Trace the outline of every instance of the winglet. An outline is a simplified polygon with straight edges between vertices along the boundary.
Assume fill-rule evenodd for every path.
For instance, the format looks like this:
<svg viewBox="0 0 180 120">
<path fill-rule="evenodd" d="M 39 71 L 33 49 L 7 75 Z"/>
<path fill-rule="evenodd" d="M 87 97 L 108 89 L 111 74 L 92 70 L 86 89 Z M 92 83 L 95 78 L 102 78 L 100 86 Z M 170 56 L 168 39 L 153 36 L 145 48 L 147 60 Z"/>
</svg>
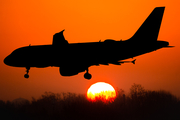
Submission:
<svg viewBox="0 0 180 120">
<path fill-rule="evenodd" d="M 67 39 L 66 41 L 63 34 L 63 33 L 65 29 L 60 32 L 53 35 L 53 40 L 52 45 L 58 46 L 61 45 L 62 46 L 63 45 L 67 45 L 68 43 Z"/>
</svg>

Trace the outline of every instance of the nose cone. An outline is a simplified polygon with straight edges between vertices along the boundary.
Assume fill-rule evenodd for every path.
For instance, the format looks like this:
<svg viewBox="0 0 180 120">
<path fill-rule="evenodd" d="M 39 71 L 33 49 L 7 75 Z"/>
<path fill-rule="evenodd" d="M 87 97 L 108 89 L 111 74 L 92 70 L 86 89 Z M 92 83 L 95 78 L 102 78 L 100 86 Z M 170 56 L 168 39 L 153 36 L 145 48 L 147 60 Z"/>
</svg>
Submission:
<svg viewBox="0 0 180 120">
<path fill-rule="evenodd" d="M 6 65 L 10 65 L 10 59 L 8 55 L 4 60 L 4 62 Z"/>
<path fill-rule="evenodd" d="M 4 63 L 9 66 L 17 67 L 21 67 L 21 63 L 22 65 L 23 63 L 20 59 L 19 61 L 19 56 L 15 56 L 11 54 L 4 59 Z"/>
</svg>

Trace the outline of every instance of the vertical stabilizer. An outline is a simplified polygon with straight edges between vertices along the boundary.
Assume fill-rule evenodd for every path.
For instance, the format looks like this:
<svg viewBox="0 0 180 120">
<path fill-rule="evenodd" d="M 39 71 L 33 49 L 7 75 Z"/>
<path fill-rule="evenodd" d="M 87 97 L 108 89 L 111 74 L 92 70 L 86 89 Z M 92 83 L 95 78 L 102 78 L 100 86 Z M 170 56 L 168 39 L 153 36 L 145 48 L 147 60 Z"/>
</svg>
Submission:
<svg viewBox="0 0 180 120">
<path fill-rule="evenodd" d="M 158 36 L 161 23 L 165 7 L 156 7 L 144 22 L 133 36 L 134 37 L 130 38 L 131 40 L 142 41 L 149 41 L 147 40 L 153 41 L 157 41 Z"/>
</svg>

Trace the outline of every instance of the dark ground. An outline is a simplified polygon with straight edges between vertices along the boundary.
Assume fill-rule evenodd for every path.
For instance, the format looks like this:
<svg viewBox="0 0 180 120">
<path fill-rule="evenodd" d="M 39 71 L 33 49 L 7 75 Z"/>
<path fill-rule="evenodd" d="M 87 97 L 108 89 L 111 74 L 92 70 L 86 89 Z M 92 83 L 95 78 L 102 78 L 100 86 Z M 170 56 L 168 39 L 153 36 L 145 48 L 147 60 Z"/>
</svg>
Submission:
<svg viewBox="0 0 180 120">
<path fill-rule="evenodd" d="M 7 101 L 5 102 L 1 100 L 0 103 L 0 112 L 1 120 L 12 120 L 16 119 L 21 120 L 118 120 L 176 120 L 180 120 L 180 100 L 175 96 L 168 92 L 164 91 L 151 91 L 145 90 L 141 85 L 135 84 L 131 87 L 129 96 L 124 94 L 123 90 L 118 90 L 116 99 L 112 103 L 106 102 L 108 103 L 101 102 L 101 100 L 97 100 L 96 102 L 92 102 L 87 100 L 86 95 L 79 95 L 72 93 L 59 93 L 61 94 L 47 93 L 47 92 L 38 99 L 37 100 L 33 98 L 31 102 L 26 100 L 27 101 L 23 101 L 16 103 Z"/>
</svg>

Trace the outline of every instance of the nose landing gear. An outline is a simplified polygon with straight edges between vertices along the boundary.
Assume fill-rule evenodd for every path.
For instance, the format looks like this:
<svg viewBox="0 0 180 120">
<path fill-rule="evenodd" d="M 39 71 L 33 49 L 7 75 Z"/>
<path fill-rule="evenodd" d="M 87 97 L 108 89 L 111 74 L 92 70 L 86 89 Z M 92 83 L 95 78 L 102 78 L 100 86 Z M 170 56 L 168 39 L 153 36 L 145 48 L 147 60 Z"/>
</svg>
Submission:
<svg viewBox="0 0 180 120">
<path fill-rule="evenodd" d="M 26 72 L 27 72 L 24 76 L 24 78 L 29 78 L 28 72 L 29 74 L 30 67 L 26 67 Z"/>
<path fill-rule="evenodd" d="M 88 68 L 87 71 L 84 75 L 84 78 L 89 80 L 93 77 L 92 76 L 89 72 L 88 74 Z"/>
</svg>

